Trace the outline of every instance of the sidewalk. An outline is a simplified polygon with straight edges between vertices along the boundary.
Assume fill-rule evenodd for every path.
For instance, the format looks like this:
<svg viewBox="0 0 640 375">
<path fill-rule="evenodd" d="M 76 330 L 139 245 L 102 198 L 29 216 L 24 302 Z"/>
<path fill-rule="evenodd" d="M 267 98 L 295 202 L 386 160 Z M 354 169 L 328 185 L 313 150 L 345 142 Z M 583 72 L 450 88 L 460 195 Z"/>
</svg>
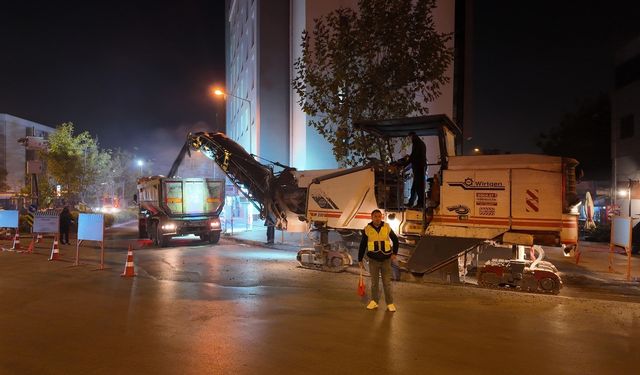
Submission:
<svg viewBox="0 0 640 375">
<path fill-rule="evenodd" d="M 579 241 L 579 258 L 572 252 L 571 256 L 567 257 L 560 251 L 551 250 L 546 252 L 548 260 L 554 264 L 563 275 L 562 277 L 568 281 L 580 281 L 601 284 L 640 286 L 640 255 L 636 254 L 632 254 L 630 259 L 631 269 L 631 280 L 627 280 L 627 265 L 628 257 L 622 248 L 615 248 L 613 253 L 612 260 L 613 271 L 609 271 L 609 262 L 610 250 L 609 243 L 583 241 Z"/>
<path fill-rule="evenodd" d="M 266 244 L 267 238 L 267 227 L 259 225 L 254 225 L 252 229 L 231 233 L 230 231 L 224 232 L 221 238 L 228 239 L 234 241 L 249 244 L 255 246 L 260 246 L 296 252 L 302 248 L 313 248 L 313 240 L 308 236 L 313 236 L 313 234 L 303 233 L 293 233 L 275 230 L 274 244 Z"/>
</svg>

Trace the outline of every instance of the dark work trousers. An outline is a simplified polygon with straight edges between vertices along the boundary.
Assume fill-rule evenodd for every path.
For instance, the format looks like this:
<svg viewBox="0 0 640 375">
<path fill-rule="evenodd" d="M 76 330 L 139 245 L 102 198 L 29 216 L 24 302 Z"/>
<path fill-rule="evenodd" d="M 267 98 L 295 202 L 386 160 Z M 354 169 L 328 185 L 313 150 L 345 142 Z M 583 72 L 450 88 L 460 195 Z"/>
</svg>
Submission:
<svg viewBox="0 0 640 375">
<path fill-rule="evenodd" d="M 392 274 L 391 265 L 391 259 L 387 259 L 382 261 L 369 258 L 369 270 L 371 278 L 371 299 L 377 303 L 380 301 L 379 280 L 381 275 L 382 280 L 386 304 L 392 304 L 393 300 L 391 284 L 391 278 Z"/>
<path fill-rule="evenodd" d="M 425 189 L 425 177 L 424 168 L 416 168 L 413 172 L 414 175 L 413 180 L 411 191 L 410 203 L 413 203 L 414 193 L 417 195 L 417 201 L 416 206 L 422 207 L 424 205 Z"/>
<path fill-rule="evenodd" d="M 275 226 L 273 225 L 268 225 L 267 228 L 267 243 L 271 244 L 274 243 L 275 231 Z"/>
<path fill-rule="evenodd" d="M 69 235 L 70 229 L 68 228 L 60 228 L 60 242 L 63 244 L 69 244 Z"/>
</svg>

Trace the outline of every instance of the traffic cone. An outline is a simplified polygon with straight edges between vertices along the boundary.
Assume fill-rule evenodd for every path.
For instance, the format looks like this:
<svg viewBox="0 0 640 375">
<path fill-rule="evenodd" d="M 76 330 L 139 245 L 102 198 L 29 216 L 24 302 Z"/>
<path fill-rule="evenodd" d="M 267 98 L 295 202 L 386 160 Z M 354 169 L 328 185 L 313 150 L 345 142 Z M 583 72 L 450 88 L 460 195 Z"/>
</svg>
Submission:
<svg viewBox="0 0 640 375">
<path fill-rule="evenodd" d="M 43 237 L 42 234 L 38 233 L 36 239 L 35 243 L 40 243 L 40 241 Z"/>
<path fill-rule="evenodd" d="M 127 259 L 125 267 L 123 274 L 120 275 L 123 277 L 132 277 L 136 276 L 134 268 L 134 265 L 133 250 L 131 245 L 129 245 L 127 256 Z"/>
<path fill-rule="evenodd" d="M 20 242 L 20 238 L 19 233 L 17 230 L 16 233 L 14 237 L 13 242 L 12 250 L 17 250 L 21 249 Z"/>
<path fill-rule="evenodd" d="M 30 242 L 27 250 L 25 251 L 28 253 L 33 253 L 34 248 L 34 244 L 36 240 L 33 236 Z"/>
<path fill-rule="evenodd" d="M 60 257 L 58 243 L 57 237 L 54 237 L 54 241 L 52 247 L 51 254 L 49 260 L 49 261 L 56 260 L 60 260 Z"/>
</svg>

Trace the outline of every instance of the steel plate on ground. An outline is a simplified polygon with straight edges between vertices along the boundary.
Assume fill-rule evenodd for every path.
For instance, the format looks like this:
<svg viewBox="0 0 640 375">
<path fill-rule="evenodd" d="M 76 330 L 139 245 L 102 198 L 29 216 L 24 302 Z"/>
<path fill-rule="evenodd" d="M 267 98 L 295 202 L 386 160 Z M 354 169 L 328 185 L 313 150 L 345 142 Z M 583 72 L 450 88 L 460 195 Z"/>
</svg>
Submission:
<svg viewBox="0 0 640 375">
<path fill-rule="evenodd" d="M 429 273 L 434 271 L 448 263 L 459 255 L 471 250 L 480 244 L 484 242 L 484 239 L 472 238 L 449 237 L 431 236 L 427 236 L 420 239 L 416 247 L 407 264 L 407 268 L 412 272 L 419 273 Z"/>
</svg>

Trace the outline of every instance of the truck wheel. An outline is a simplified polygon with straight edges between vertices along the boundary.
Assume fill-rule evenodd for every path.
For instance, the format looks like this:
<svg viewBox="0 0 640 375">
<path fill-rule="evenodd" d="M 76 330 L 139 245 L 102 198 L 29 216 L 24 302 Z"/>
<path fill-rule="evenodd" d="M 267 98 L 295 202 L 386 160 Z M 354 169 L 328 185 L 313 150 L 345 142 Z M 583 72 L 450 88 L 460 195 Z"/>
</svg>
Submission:
<svg viewBox="0 0 640 375">
<path fill-rule="evenodd" d="M 153 245 L 157 245 L 157 224 L 153 223 L 149 225 L 148 232 L 149 238 L 152 242 Z"/>
<path fill-rule="evenodd" d="M 141 239 L 148 238 L 148 235 L 146 225 L 143 225 L 140 221 L 139 223 L 139 238 Z"/>
<path fill-rule="evenodd" d="M 208 239 L 209 243 L 213 244 L 217 244 L 219 241 L 221 232 L 219 231 L 215 231 L 217 232 L 211 232 L 208 237 L 209 237 Z"/>
<path fill-rule="evenodd" d="M 156 227 L 156 244 L 160 246 L 161 247 L 167 247 L 171 238 L 171 237 L 163 235 L 160 228 L 159 228 L 157 224 L 156 223 L 155 229 Z"/>
<path fill-rule="evenodd" d="M 160 242 L 160 246 L 162 247 L 166 247 L 169 246 L 171 238 L 172 237 L 165 236 L 161 236 Z"/>
</svg>

